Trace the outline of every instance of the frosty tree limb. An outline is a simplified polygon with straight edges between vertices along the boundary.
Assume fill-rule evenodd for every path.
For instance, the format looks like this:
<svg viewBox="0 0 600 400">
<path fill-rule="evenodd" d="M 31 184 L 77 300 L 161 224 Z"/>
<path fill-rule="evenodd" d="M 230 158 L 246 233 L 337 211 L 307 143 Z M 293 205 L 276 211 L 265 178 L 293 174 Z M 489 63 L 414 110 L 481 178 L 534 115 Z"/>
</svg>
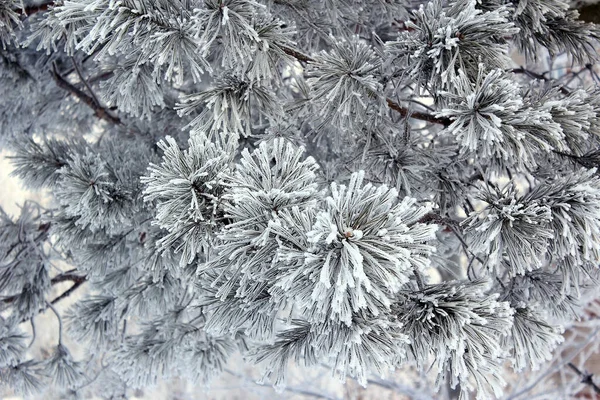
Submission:
<svg viewBox="0 0 600 400">
<path fill-rule="evenodd" d="M 77 274 L 71 273 L 64 273 L 57 276 L 51 279 L 51 284 L 54 285 L 64 282 L 73 282 L 72 286 L 64 292 L 51 301 L 52 304 L 55 304 L 63 299 L 67 297 L 71 294 L 86 281 L 86 277 Z M 5 303 L 10 303 L 16 300 L 19 295 L 15 295 L 4 298 L 2 301 Z"/>
<path fill-rule="evenodd" d="M 391 99 L 387 98 L 386 101 L 389 108 L 399 113 L 403 118 L 412 118 L 428 122 L 445 126 L 449 126 L 451 124 L 451 120 L 447 118 L 439 118 L 427 113 L 417 111 L 413 111 L 403 107 Z M 289 47 L 282 46 L 282 50 L 287 54 L 295 58 L 299 61 L 307 63 L 316 61 L 315 59 Z"/>
<path fill-rule="evenodd" d="M 88 343 L 127 387 L 148 387 L 173 374 L 205 384 L 224 371 L 233 353 L 263 368 L 263 381 L 283 388 L 290 363 L 311 367 L 326 363 L 335 377 L 356 379 L 361 385 L 382 383 L 375 379 L 400 366 L 419 370 L 419 382 L 384 383 L 385 387 L 415 395 L 420 388 L 452 386 L 463 396 L 475 391 L 480 398 L 502 398 L 508 367 L 525 375 L 563 354 L 559 323 L 571 323 L 596 286 L 600 253 L 600 179 L 594 168 L 600 158 L 600 93 L 584 86 L 587 73 L 560 78 L 548 84 L 526 65 L 512 72 L 510 55 L 516 50 L 535 61 L 542 50 L 585 65 L 593 57 L 597 28 L 580 23 L 562 0 L 528 0 L 515 9 L 509 0 L 353 1 L 161 0 L 71 0 L 40 7 L 40 16 L 24 22 L 20 0 L 0 0 L 0 84 L 6 88 L 0 109 L 0 136 L 15 152 L 15 173 L 29 188 L 47 189 L 54 199 L 52 211 L 24 207 L 17 220 L 0 211 L 0 295 L 18 298 L 2 304 L 11 318 L 0 330 L 0 369 L 16 392 L 34 392 L 38 362 L 51 366 L 38 381 L 73 389 L 82 383 L 81 365 L 59 347 L 49 361 L 22 362 L 26 351 L 19 321 L 26 321 L 86 283 L 91 287 L 64 315 L 64 327 L 75 340 Z M 78 269 L 55 273 L 53 260 L 69 261 Z M 294 387 L 307 395 L 330 396 L 321 388 Z M 566 388 L 580 390 L 579 375 L 568 373 Z M 46 298 L 60 282 L 72 282 L 54 300 Z M 431 267 L 439 273 L 440 281 L 423 279 Z M 101 378 L 85 391 L 103 390 Z M 80 133 L 93 131 L 102 135 L 98 141 Z M 53 228 L 40 237 L 40 221 Z M 434 101 L 429 106 L 418 102 L 423 95 Z M 556 85 L 569 85 L 569 95 Z M 136 134 L 122 135 L 125 126 Z"/>
<path fill-rule="evenodd" d="M 407 396 L 411 399 L 416 400 L 433 400 L 432 397 L 422 392 L 418 389 L 415 389 L 409 386 L 401 384 L 392 380 L 375 378 L 370 378 L 368 381 L 369 384 L 373 384 L 393 391 L 400 394 Z"/>
<path fill-rule="evenodd" d="M 285 387 L 284 390 L 291 393 L 307 396 L 312 398 L 330 400 L 340 400 L 339 398 L 323 393 L 321 393 L 307 389 L 294 387 Z M 272 387 L 272 385 L 255 381 L 244 375 L 236 372 L 229 369 L 225 369 L 225 372 L 229 374 L 252 384 L 265 387 Z"/>
<path fill-rule="evenodd" d="M 69 279 L 74 283 L 71 287 L 51 301 L 51 304 L 55 304 L 69 296 L 82 285 L 85 283 L 86 279 L 87 278 L 83 277 L 79 276 L 80 277 L 72 277 L 72 279 Z"/>
<path fill-rule="evenodd" d="M 591 387 L 596 394 L 600 394 L 600 386 L 599 386 L 594 382 L 593 378 L 593 374 L 589 373 L 584 373 L 571 362 L 570 361 L 567 365 L 578 375 L 582 378 L 581 382 Z"/>
<path fill-rule="evenodd" d="M 55 1 L 50 1 L 48 2 L 35 5 L 27 6 L 20 10 L 23 15 L 27 16 L 40 12 L 46 11 L 52 6 L 55 4 Z"/>
<path fill-rule="evenodd" d="M 522 67 L 511 69 L 511 73 L 523 74 L 535 79 L 546 82 L 553 82 L 553 80 L 547 77 L 543 74 L 540 74 L 525 68 L 526 67 L 520 66 Z M 570 90 L 562 85 L 557 85 L 562 94 L 567 95 L 571 94 Z"/>
<path fill-rule="evenodd" d="M 554 373 L 572 361 L 580 352 L 584 348 L 597 336 L 600 331 L 600 328 L 596 328 L 587 336 L 585 340 L 578 344 L 578 346 L 566 357 L 555 364 L 554 365 L 550 365 L 548 369 L 539 375 L 534 381 L 524 388 L 506 397 L 506 400 L 512 400 L 520 397 L 528 393 L 532 390 L 544 380 L 545 378 Z"/>
<path fill-rule="evenodd" d="M 96 116 L 113 124 L 119 125 L 122 124 L 120 118 L 115 116 L 102 106 L 91 96 L 87 94 L 69 82 L 59 73 L 55 64 L 53 64 L 51 72 L 56 84 L 61 88 L 66 90 L 91 108 Z"/>
<path fill-rule="evenodd" d="M 386 101 L 389 107 L 393 110 L 399 113 L 404 117 L 412 118 L 424 121 L 431 123 L 438 124 L 448 127 L 452 122 L 449 118 L 439 118 L 427 113 L 417 111 L 413 111 L 403 107 L 399 105 L 399 104 L 388 98 Z"/>
</svg>

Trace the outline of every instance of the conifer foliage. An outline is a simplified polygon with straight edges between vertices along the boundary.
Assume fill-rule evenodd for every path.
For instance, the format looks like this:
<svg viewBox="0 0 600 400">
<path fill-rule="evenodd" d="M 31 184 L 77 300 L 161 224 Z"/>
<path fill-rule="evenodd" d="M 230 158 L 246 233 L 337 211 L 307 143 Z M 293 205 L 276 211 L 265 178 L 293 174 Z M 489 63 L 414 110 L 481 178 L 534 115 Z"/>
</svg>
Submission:
<svg viewBox="0 0 600 400">
<path fill-rule="evenodd" d="M 0 385 L 22 395 L 35 395 L 46 389 L 111 397 L 176 376 L 207 385 L 222 373 L 231 357 L 239 357 L 262 370 L 265 381 L 285 390 L 290 365 L 324 367 L 341 380 L 356 379 L 362 386 L 401 367 L 429 374 L 441 394 L 455 388 L 462 398 L 500 398 L 512 371 L 532 371 L 546 364 L 597 289 L 600 254 L 600 94 L 595 66 L 600 28 L 577 20 L 577 12 L 562 0 L 437 0 L 418 2 L 402 0 L 0 0 L 0 142 L 23 184 L 48 194 L 44 206 L 28 201 L 14 217 L 0 209 Z M 31 351 L 41 312 L 58 320 L 58 342 L 43 357 Z M 541 70 L 546 59 L 570 64 L 580 72 L 558 75 Z M 519 53 L 529 65 L 517 67 L 510 56 Z M 68 349 L 73 340 L 85 348 L 83 356 Z M 75 299 L 67 309 L 62 306 L 67 296 Z M 113 391 L 99 389 L 108 381 Z"/>
</svg>

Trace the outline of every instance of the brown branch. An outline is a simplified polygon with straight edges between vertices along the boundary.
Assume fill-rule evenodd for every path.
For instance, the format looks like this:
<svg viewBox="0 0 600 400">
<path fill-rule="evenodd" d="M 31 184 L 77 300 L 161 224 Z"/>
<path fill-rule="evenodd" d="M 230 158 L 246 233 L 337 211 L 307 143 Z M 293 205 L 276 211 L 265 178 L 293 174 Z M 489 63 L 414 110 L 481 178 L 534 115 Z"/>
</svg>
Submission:
<svg viewBox="0 0 600 400">
<path fill-rule="evenodd" d="M 388 98 L 386 100 L 389 107 L 390 108 L 406 118 L 412 118 L 428 122 L 442 125 L 446 127 L 450 125 L 452 122 L 449 118 L 443 117 L 439 118 L 427 113 L 416 111 L 412 111 L 405 108 L 399 105 L 399 104 Z"/>
<path fill-rule="evenodd" d="M 476 254 L 470 249 L 468 244 L 464 238 L 461 231 L 460 224 L 450 218 L 444 217 L 436 213 L 428 213 L 421 218 L 418 222 L 421 223 L 427 223 L 432 222 L 441 226 L 445 226 L 444 232 L 452 232 L 462 245 L 465 254 L 469 255 L 469 254 L 483 265 L 485 265 L 485 261 L 481 257 Z"/>
<path fill-rule="evenodd" d="M 71 295 L 75 290 L 85 283 L 86 279 L 86 277 L 85 277 L 80 276 L 75 279 L 71 279 L 74 283 L 72 286 L 60 295 L 58 296 L 50 302 L 51 304 L 55 304 Z"/>
<path fill-rule="evenodd" d="M 600 394 L 600 388 L 593 380 L 593 374 L 587 373 L 585 373 L 578 369 L 573 363 L 569 362 L 567 365 L 578 375 L 582 378 L 581 383 L 582 383 L 591 387 L 596 394 Z"/>
<path fill-rule="evenodd" d="M 51 279 L 51 283 L 52 285 L 68 281 L 73 281 L 74 283 L 78 283 L 86 280 L 86 277 L 75 273 L 75 270 L 71 270 L 59 275 L 58 275 Z"/>
<path fill-rule="evenodd" d="M 521 68 L 516 68 L 511 70 L 510 72 L 517 74 L 523 74 L 535 79 L 540 80 L 547 82 L 554 83 L 553 79 L 548 78 L 542 74 L 537 73 L 533 71 L 526 69 L 523 67 L 519 67 Z M 561 91 L 561 93 L 568 96 L 572 93 L 568 90 L 568 89 L 561 85 L 556 87 Z"/>
<path fill-rule="evenodd" d="M 553 153 L 557 155 L 568 159 L 584 167 L 589 169 L 594 168 L 598 168 L 600 165 L 600 150 L 594 150 L 580 156 L 578 155 L 563 152 L 557 150 L 553 150 Z"/>
<path fill-rule="evenodd" d="M 287 54 L 295 58 L 299 61 L 307 63 L 310 62 L 315 62 L 316 60 L 294 49 L 285 46 L 281 46 L 281 49 Z"/>
<path fill-rule="evenodd" d="M 62 77 L 58 72 L 55 63 L 53 65 L 51 73 L 58 87 L 68 91 L 91 108 L 94 110 L 96 116 L 113 124 L 121 125 L 122 123 L 119 117 L 114 116 L 97 102 L 93 97 L 85 93 Z"/>
<path fill-rule="evenodd" d="M 71 60 L 75 71 L 79 79 L 83 84 L 87 90 L 95 104 L 100 104 L 100 102 L 94 93 L 91 87 L 85 78 L 74 57 L 72 56 L 71 55 Z"/>
<path fill-rule="evenodd" d="M 411 118 L 445 126 L 449 126 L 452 121 L 448 118 L 438 118 L 433 115 L 427 113 L 416 111 L 412 111 L 403 107 L 387 97 L 386 101 L 389 108 L 399 113 L 403 118 Z M 315 59 L 296 50 L 285 46 L 281 46 L 281 49 L 287 54 L 301 62 L 308 63 L 317 61 Z"/>
<path fill-rule="evenodd" d="M 19 10 L 17 10 L 21 15 L 26 16 L 27 16 L 40 12 L 48 11 L 49 8 L 55 4 L 54 0 L 44 3 L 41 4 L 28 6 L 23 8 Z"/>
</svg>

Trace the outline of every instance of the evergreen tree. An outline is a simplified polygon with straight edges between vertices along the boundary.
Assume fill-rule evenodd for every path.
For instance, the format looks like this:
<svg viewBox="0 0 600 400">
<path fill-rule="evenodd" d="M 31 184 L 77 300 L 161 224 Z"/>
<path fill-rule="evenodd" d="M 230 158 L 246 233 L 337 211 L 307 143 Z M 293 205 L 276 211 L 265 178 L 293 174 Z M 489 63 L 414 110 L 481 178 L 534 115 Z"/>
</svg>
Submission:
<svg viewBox="0 0 600 400">
<path fill-rule="evenodd" d="M 512 369 L 525 373 L 550 364 L 564 332 L 582 318 L 599 285 L 600 243 L 600 94 L 595 66 L 600 28 L 582 22 L 566 0 L 435 0 L 424 3 L 401 0 L 0 0 L 0 145 L 9 151 L 15 174 L 30 188 L 44 190 L 51 199 L 46 207 L 28 201 L 13 218 L 0 209 L 0 384 L 23 395 L 34 395 L 50 384 L 71 394 L 91 393 L 109 398 L 175 375 L 208 385 L 236 354 L 263 370 L 265 383 L 284 390 L 289 364 L 330 369 L 333 376 L 366 385 L 398 368 L 426 372 L 441 393 L 485 399 L 502 397 Z M 59 321 L 58 341 L 45 358 L 32 356 L 36 316 L 52 312 Z M 591 377 L 572 364 L 572 378 L 600 391 Z M 87 349 L 84 357 L 73 357 L 64 336 L 79 342 Z M 408 389 L 394 381 L 387 386 L 420 397 L 418 382 Z M 56 305 L 68 296 L 78 298 L 67 310 Z M 576 72 L 553 73 L 553 66 L 561 63 Z M 72 282 L 65 292 L 56 292 L 56 284 Z M 516 397 L 535 388 L 511 388 Z M 514 65 L 515 56 L 523 57 L 525 66 Z"/>
</svg>

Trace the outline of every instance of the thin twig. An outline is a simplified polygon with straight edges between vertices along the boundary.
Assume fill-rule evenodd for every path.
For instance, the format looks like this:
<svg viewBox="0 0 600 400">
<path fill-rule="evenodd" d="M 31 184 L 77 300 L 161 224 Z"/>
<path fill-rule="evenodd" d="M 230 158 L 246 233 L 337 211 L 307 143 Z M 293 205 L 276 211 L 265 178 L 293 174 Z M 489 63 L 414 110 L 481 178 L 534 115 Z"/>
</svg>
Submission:
<svg viewBox="0 0 600 400">
<path fill-rule="evenodd" d="M 67 297 L 69 296 L 78 288 L 84 283 L 85 283 L 85 278 L 80 279 L 82 280 L 75 281 L 75 283 L 67 290 L 57 297 L 51 301 L 51 304 L 55 304 Z"/>
<path fill-rule="evenodd" d="M 519 67 L 521 68 L 516 68 L 511 70 L 512 73 L 520 74 L 524 74 L 530 77 L 538 80 L 542 80 L 542 81 L 554 83 L 555 82 L 551 79 L 546 77 L 545 75 L 534 72 L 524 68 L 525 67 Z M 571 93 L 568 89 L 561 85 L 559 85 L 558 88 L 561 92 L 563 94 L 569 96 Z"/>
<path fill-rule="evenodd" d="M 543 379 L 557 371 L 576 357 L 582 349 L 588 345 L 600 331 L 600 328 L 596 328 L 595 330 L 590 333 L 584 341 L 580 343 L 570 355 L 564 360 L 551 367 L 539 376 L 531 383 L 526 387 L 516 393 L 514 393 L 507 397 L 506 400 L 510 400 L 515 399 L 529 392 L 537 386 Z"/>
<path fill-rule="evenodd" d="M 58 275 L 51 279 L 51 284 L 53 285 L 61 282 L 70 281 L 74 281 L 72 282 L 77 283 L 80 281 L 85 281 L 85 276 L 79 275 L 76 273 L 76 270 L 71 270 L 59 275 Z"/>
<path fill-rule="evenodd" d="M 27 6 L 23 8 L 18 10 L 22 15 L 27 16 L 34 14 L 39 12 L 48 11 L 49 8 L 55 4 L 54 0 L 48 2 L 36 5 Z"/>
<path fill-rule="evenodd" d="M 68 81 L 58 73 L 56 65 L 54 63 L 53 65 L 51 73 L 58 87 L 65 89 L 94 110 L 96 116 L 113 124 L 121 125 L 122 123 L 119 117 L 114 116 L 97 102 L 94 98 L 88 95 Z"/>
<path fill-rule="evenodd" d="M 315 59 L 311 58 L 311 57 L 300 52 L 296 50 L 285 46 L 281 46 L 281 48 L 284 52 L 292 57 L 297 59 L 299 61 L 307 63 L 310 62 L 315 62 Z"/>
<path fill-rule="evenodd" d="M 419 271 L 415 266 L 413 269 L 413 274 L 414 274 L 417 285 L 420 291 L 423 291 L 425 288 L 425 286 L 423 282 L 423 279 Z"/>
<path fill-rule="evenodd" d="M 73 286 L 53 300 L 52 299 L 52 304 L 55 304 L 64 298 L 68 297 L 68 296 L 86 281 L 86 277 L 72 273 L 68 272 L 57 276 L 51 279 L 51 286 L 62 282 L 73 281 Z M 1 300 L 5 303 L 12 303 L 18 298 L 19 294 L 15 295 L 9 296 Z"/>
<path fill-rule="evenodd" d="M 382 387 L 407 396 L 411 399 L 418 400 L 432 400 L 433 398 L 420 390 L 415 388 L 400 384 L 394 381 L 374 378 L 370 379 L 366 383 Z"/>
<path fill-rule="evenodd" d="M 30 322 L 32 330 L 32 339 L 30 343 L 27 348 L 31 348 L 35 341 L 36 337 L 36 330 L 34 321 L 34 317 L 31 317 Z"/>
<path fill-rule="evenodd" d="M 49 302 L 46 302 L 47 306 L 51 309 L 57 318 L 59 326 L 59 334 L 58 343 L 60 347 L 62 344 L 62 335 L 63 329 L 62 324 L 62 320 L 58 312 L 54 306 Z"/>
<path fill-rule="evenodd" d="M 452 122 L 449 118 L 443 117 L 436 117 L 433 115 L 427 113 L 416 111 L 412 111 L 399 105 L 399 104 L 388 98 L 386 99 L 388 107 L 393 110 L 397 112 L 402 116 L 406 118 L 411 118 L 442 125 L 446 127 L 450 125 Z"/>
<path fill-rule="evenodd" d="M 293 393 L 299 394 L 316 398 L 320 398 L 330 400 L 338 400 L 338 398 L 331 396 L 327 394 L 315 392 L 307 389 L 296 388 L 292 387 L 285 387 L 284 390 Z M 253 383 L 259 386 L 266 387 L 272 387 L 272 385 L 255 381 L 241 374 L 235 372 L 229 369 L 224 369 L 225 372 L 229 374 L 242 379 Z"/>
<path fill-rule="evenodd" d="M 90 95 L 96 104 L 100 105 L 100 102 L 89 84 L 85 78 L 74 57 L 71 57 L 71 60 L 74 67 L 74 69 L 80 81 L 81 81 L 88 91 Z"/>
<path fill-rule="evenodd" d="M 584 384 L 589 386 L 593 389 L 596 394 L 600 394 L 600 388 L 593 380 L 593 374 L 587 373 L 585 373 L 580 370 L 571 362 L 570 362 L 566 365 L 569 367 L 578 375 L 582 378 L 581 383 L 585 383 Z"/>
<path fill-rule="evenodd" d="M 52 301 L 52 305 L 61 300 L 69 295 L 86 281 L 86 277 L 79 275 L 71 273 L 64 273 L 51 279 L 51 286 L 63 282 L 71 281 L 74 283 L 73 286 Z M 19 296 L 19 294 L 3 298 L 1 302 L 7 303 L 11 303 L 15 301 Z"/>
<path fill-rule="evenodd" d="M 474 253 L 469 247 L 465 240 L 462 236 L 457 227 L 450 225 L 450 228 L 461 244 L 465 252 L 469 254 L 476 259 L 483 265 L 485 265 L 485 261 L 479 256 Z"/>
</svg>

